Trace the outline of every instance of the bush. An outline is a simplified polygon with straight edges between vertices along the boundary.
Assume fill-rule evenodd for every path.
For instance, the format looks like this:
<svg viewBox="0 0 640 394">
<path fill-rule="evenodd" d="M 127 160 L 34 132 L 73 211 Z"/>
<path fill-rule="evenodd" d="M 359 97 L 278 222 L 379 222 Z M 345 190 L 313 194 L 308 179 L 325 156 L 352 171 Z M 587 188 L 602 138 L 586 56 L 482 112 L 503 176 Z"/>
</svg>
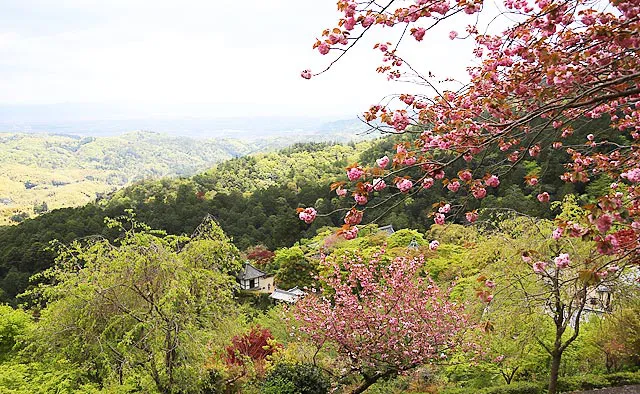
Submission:
<svg viewBox="0 0 640 394">
<path fill-rule="evenodd" d="M 558 379 L 558 390 L 562 392 L 563 391 L 569 391 L 586 390 L 600 388 L 604 388 L 609 386 L 609 382 L 604 375 L 580 375 L 578 376 L 566 377 Z"/>
<path fill-rule="evenodd" d="M 274 394 L 278 393 L 287 394 L 326 394 L 330 387 L 330 382 L 321 370 L 317 367 L 311 364 L 303 363 L 297 363 L 293 364 L 287 363 L 278 363 L 266 376 L 261 392 L 264 394 Z"/>
<path fill-rule="evenodd" d="M 529 382 L 514 382 L 514 383 L 507 385 L 500 386 L 483 389 L 482 392 L 484 394 L 540 394 L 543 392 L 538 384 L 533 383 Z"/>
<path fill-rule="evenodd" d="M 605 375 L 606 380 L 608 381 L 609 385 L 613 387 L 618 386 L 637 384 L 640 384 L 640 371 L 638 372 L 622 372 Z"/>
</svg>

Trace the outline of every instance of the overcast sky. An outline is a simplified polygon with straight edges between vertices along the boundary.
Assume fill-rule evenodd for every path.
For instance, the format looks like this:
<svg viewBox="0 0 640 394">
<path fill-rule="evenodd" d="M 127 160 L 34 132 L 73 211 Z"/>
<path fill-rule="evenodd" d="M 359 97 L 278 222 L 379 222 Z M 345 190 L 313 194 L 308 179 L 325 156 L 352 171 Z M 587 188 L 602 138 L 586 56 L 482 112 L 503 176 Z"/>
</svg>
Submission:
<svg viewBox="0 0 640 394">
<path fill-rule="evenodd" d="M 0 5 L 0 105 L 74 103 L 89 103 L 127 106 L 133 114 L 160 113 L 199 116 L 287 115 L 312 116 L 335 116 L 356 115 L 386 94 L 417 88 L 405 84 L 391 83 L 374 71 L 381 57 L 371 47 L 380 37 L 371 37 L 327 74 L 307 81 L 299 77 L 302 68 L 321 69 L 330 58 L 321 56 L 310 47 L 323 29 L 334 25 L 338 17 L 334 0 L 107 0 L 1 0 Z M 452 42 L 447 38 L 450 26 L 428 34 L 429 42 L 419 45 L 408 44 L 403 49 L 421 69 L 435 72 L 438 76 L 463 78 L 470 54 L 470 43 L 459 40 Z"/>
</svg>

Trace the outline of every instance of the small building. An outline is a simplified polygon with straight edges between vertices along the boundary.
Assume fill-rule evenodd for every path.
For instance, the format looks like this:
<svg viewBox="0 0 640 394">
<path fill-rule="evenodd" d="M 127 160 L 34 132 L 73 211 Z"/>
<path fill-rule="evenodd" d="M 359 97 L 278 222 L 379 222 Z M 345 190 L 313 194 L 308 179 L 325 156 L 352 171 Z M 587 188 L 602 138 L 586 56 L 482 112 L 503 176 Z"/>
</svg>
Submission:
<svg viewBox="0 0 640 394">
<path fill-rule="evenodd" d="M 293 304 L 293 303 L 297 302 L 299 298 L 305 294 L 304 292 L 297 287 L 287 290 L 277 289 L 277 287 L 269 297 L 277 301 L 285 302 Z"/>
<path fill-rule="evenodd" d="M 236 277 L 241 289 L 244 290 L 270 294 L 275 289 L 274 284 L 274 277 L 256 268 L 248 262 L 245 262 L 243 269 Z"/>
<path fill-rule="evenodd" d="M 378 231 L 387 233 L 389 236 L 395 233 L 395 231 L 392 225 L 391 224 L 389 225 L 384 225 L 386 226 L 379 227 Z"/>
</svg>

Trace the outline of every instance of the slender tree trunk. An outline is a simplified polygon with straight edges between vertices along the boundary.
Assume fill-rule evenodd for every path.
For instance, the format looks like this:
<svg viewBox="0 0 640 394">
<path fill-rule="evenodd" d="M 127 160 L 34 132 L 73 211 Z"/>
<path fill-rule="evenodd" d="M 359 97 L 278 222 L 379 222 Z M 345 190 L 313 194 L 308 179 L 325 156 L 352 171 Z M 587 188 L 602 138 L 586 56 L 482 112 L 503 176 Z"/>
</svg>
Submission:
<svg viewBox="0 0 640 394">
<path fill-rule="evenodd" d="M 552 361 L 550 373 L 550 377 L 548 389 L 549 394 L 557 394 L 557 386 L 560 366 L 562 353 L 556 349 L 552 355 Z"/>
</svg>

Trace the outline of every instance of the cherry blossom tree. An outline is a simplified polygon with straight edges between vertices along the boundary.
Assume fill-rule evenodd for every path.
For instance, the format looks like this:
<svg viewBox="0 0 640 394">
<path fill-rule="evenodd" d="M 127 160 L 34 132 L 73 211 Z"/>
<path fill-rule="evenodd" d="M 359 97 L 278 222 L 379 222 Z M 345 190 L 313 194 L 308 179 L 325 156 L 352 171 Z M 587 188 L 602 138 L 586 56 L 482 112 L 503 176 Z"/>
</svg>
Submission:
<svg viewBox="0 0 640 394">
<path fill-rule="evenodd" d="M 625 282 L 633 283 L 633 276 L 628 277 L 628 260 L 602 254 L 594 247 L 593 242 L 559 237 L 551 222 L 521 217 L 502 222 L 498 230 L 484 241 L 484 247 L 495 251 L 489 271 L 491 279 L 481 275 L 477 294 L 486 304 L 485 315 L 490 325 L 497 320 L 502 322 L 496 333 L 512 330 L 510 324 L 523 325 L 524 321 L 537 327 L 529 332 L 519 327 L 519 334 L 529 337 L 511 341 L 515 343 L 532 338 L 548 354 L 551 360 L 548 393 L 555 394 L 563 355 L 582 333 L 582 323 L 588 313 L 606 313 L 612 311 L 611 296 L 614 289 Z M 518 315 L 517 321 L 505 323 L 505 315 Z M 495 360 L 498 364 L 508 364 L 503 358 Z M 567 203 L 563 212 L 565 216 L 571 205 Z"/>
<path fill-rule="evenodd" d="M 325 285 L 326 292 L 319 294 L 314 291 L 295 305 L 294 315 L 299 325 L 299 330 L 307 335 L 317 346 L 332 345 L 352 368 L 344 375 L 359 374 L 363 381 L 351 392 L 361 393 L 380 379 L 392 377 L 421 365 L 446 358 L 459 344 L 459 335 L 468 322 L 462 305 L 451 301 L 447 291 L 442 291 L 430 278 L 417 275 L 424 263 L 422 258 L 411 259 L 400 257 L 385 264 L 384 249 L 367 260 L 356 255 L 339 258 L 322 258 L 321 280 Z"/>
<path fill-rule="evenodd" d="M 584 237 L 595 241 L 602 254 L 620 254 L 638 261 L 640 223 L 640 1 L 633 0 L 504 0 L 495 6 L 480 0 L 400 0 L 372 1 L 338 0 L 340 17 L 336 26 L 325 30 L 313 46 L 322 55 L 332 57 L 327 67 L 319 72 L 303 71 L 302 78 L 312 79 L 327 71 L 373 31 L 392 37 L 391 32 L 401 30 L 400 40 L 376 43 L 373 48 L 382 58 L 377 70 L 391 80 L 411 81 L 424 88 L 421 94 L 400 94 L 371 106 L 362 116 L 372 128 L 391 133 L 414 133 L 415 141 L 397 145 L 395 153 L 381 158 L 370 169 L 356 162 L 346 169 L 347 181 L 336 182 L 332 187 L 339 196 L 355 198 L 341 231 L 348 239 L 354 237 L 367 209 L 387 203 L 389 197 L 382 194 L 411 196 L 433 187 L 443 187 L 458 196 L 457 202 L 447 207 L 444 201 L 430 213 L 436 224 L 443 224 L 462 213 L 471 223 L 479 217 L 468 205 L 487 196 L 487 190 L 499 187 L 501 178 L 523 160 L 533 160 L 543 154 L 566 155 L 566 171 L 561 178 L 567 183 L 585 183 L 596 177 L 608 176 L 612 185 L 579 221 L 560 223 L 560 236 Z M 466 15 L 470 22 L 465 32 L 450 31 L 449 38 L 474 40 L 477 63 L 468 68 L 470 81 L 461 88 L 441 87 L 433 74 L 418 71 L 429 65 L 415 62 L 410 53 L 404 54 L 399 44 L 409 39 L 428 44 L 435 27 Z M 529 174 L 522 180 L 533 189 L 540 204 L 547 204 L 554 196 L 547 191 L 538 190 L 538 174 Z M 510 25 L 503 31 L 492 34 L 493 23 L 501 18 Z M 307 224 L 317 215 L 309 208 L 299 215 Z M 435 57 L 414 56 L 420 60 Z M 454 164 L 463 170 L 454 172 Z"/>
</svg>

